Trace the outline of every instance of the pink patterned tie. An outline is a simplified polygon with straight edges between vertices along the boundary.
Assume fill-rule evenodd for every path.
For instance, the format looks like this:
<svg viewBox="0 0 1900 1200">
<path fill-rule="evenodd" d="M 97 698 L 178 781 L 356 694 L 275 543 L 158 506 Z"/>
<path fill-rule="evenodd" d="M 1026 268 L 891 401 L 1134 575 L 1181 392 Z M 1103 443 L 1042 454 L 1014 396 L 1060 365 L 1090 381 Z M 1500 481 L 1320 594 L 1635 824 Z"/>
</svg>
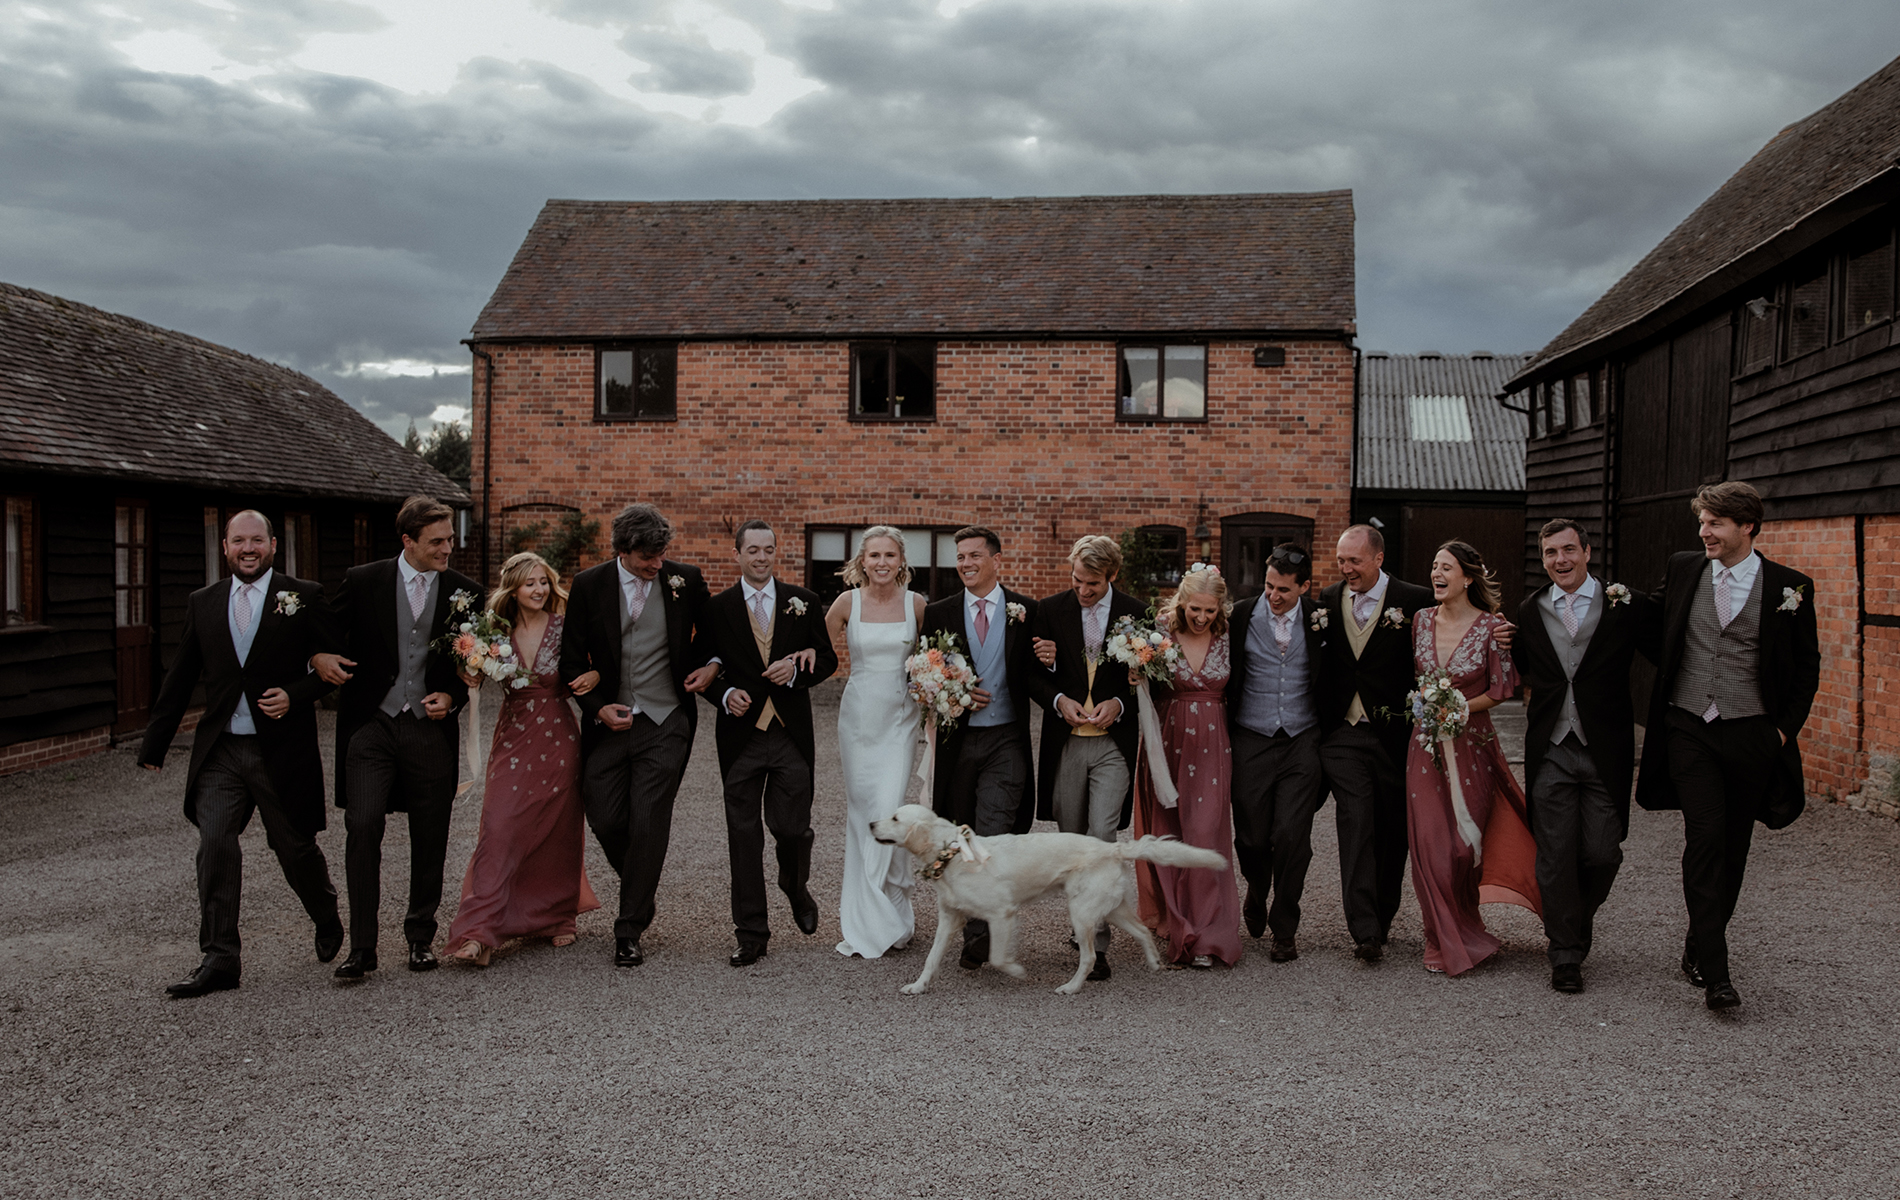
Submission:
<svg viewBox="0 0 1900 1200">
<path fill-rule="evenodd" d="M 752 609 L 758 628 L 762 633 L 770 626 L 766 595 L 763 591 L 754 593 L 752 600 Z"/>
<path fill-rule="evenodd" d="M 1099 609 L 1095 606 L 1090 606 L 1085 612 L 1086 659 L 1090 662 L 1097 662 L 1101 656 L 1103 639 L 1100 621 Z"/>
<path fill-rule="evenodd" d="M 632 576 L 632 591 L 629 603 L 629 624 L 637 623 L 643 613 L 650 586 L 648 581 L 638 576 Z"/>
<path fill-rule="evenodd" d="M 428 582 L 423 574 L 418 574 L 411 580 L 409 600 L 412 612 L 412 619 L 420 620 L 426 598 Z"/>
<path fill-rule="evenodd" d="M 234 606 L 234 614 L 238 633 L 241 637 L 248 629 L 253 615 L 249 595 L 252 589 L 250 584 L 241 584 L 237 590 Z"/>
<path fill-rule="evenodd" d="M 1571 638 L 1575 638 L 1579 624 L 1576 612 L 1577 594 L 1571 593 L 1563 596 L 1563 618 L 1565 627 Z"/>
<path fill-rule="evenodd" d="M 1269 609 L 1273 632 L 1281 657 L 1285 658 L 1289 651 L 1291 639 L 1291 612 L 1284 617 L 1279 614 L 1273 614 Z"/>
<path fill-rule="evenodd" d="M 1354 619 L 1359 626 L 1363 627 L 1367 624 L 1370 614 L 1371 596 L 1369 592 L 1354 595 L 1352 602 Z"/>
<path fill-rule="evenodd" d="M 986 643 L 990 625 L 987 613 L 987 599 L 980 599 L 976 601 L 977 611 L 974 622 L 974 626 L 977 639 L 980 643 Z"/>
<path fill-rule="evenodd" d="M 1714 584 L 1714 596 L 1716 611 L 1721 625 L 1725 630 L 1733 618 L 1733 608 L 1730 588 L 1731 570 L 1725 567 L 1717 567 Z"/>
</svg>

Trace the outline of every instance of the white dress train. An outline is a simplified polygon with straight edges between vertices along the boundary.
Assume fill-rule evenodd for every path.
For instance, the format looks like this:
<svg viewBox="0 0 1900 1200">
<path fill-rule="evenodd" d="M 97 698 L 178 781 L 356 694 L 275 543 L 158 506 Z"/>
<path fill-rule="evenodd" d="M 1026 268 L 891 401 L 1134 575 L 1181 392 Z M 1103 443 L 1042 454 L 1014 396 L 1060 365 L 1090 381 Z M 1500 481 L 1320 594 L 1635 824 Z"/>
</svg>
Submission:
<svg viewBox="0 0 1900 1200">
<path fill-rule="evenodd" d="M 917 634 L 913 603 L 908 592 L 904 594 L 904 621 L 866 623 L 861 619 L 860 592 L 854 589 L 846 629 L 851 668 L 839 709 L 838 736 L 846 800 L 845 859 L 839 915 L 843 939 L 836 948 L 841 954 L 877 958 L 892 948 L 907 945 L 914 931 L 914 915 L 910 897 L 912 856 L 900 847 L 879 844 L 871 835 L 868 823 L 891 814 L 906 801 L 920 725 L 920 708 L 907 694 L 904 661 L 912 651 Z"/>
</svg>

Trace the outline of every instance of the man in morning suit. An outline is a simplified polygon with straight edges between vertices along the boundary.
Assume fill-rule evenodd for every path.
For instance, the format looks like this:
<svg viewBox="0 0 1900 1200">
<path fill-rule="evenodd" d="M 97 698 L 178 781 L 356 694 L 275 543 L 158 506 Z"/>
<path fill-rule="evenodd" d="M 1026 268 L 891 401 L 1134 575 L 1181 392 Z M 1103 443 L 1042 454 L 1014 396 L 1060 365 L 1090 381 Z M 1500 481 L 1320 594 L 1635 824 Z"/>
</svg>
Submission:
<svg viewBox="0 0 1900 1200">
<path fill-rule="evenodd" d="M 1033 657 L 1029 628 L 1036 615 L 1036 601 L 1001 586 L 1002 544 L 996 532 L 975 525 L 956 531 L 957 568 L 965 590 L 925 607 L 923 634 L 952 633 L 968 654 L 978 679 L 974 709 L 952 727 L 939 731 L 934 768 L 932 806 L 938 814 L 983 836 L 1026 832 L 1034 821 L 1034 785 L 1030 732 L 1030 672 L 1045 670 Z M 988 923 L 972 920 L 965 927 L 961 966 L 976 969 L 990 957 Z"/>
<path fill-rule="evenodd" d="M 1038 602 L 1031 647 L 1043 670 L 1028 670 L 1026 683 L 1031 697 L 1046 710 L 1042 728 L 1037 818 L 1056 821 L 1059 829 L 1112 842 L 1132 816 L 1132 782 L 1140 728 L 1129 711 L 1134 701 L 1127 669 L 1104 656 L 1104 642 L 1119 620 L 1143 616 L 1145 606 L 1113 586 L 1124 561 L 1117 540 L 1103 535 L 1087 535 L 1074 542 L 1069 556 L 1073 588 Z M 1107 978 L 1109 931 L 1105 924 L 1096 933 L 1097 960 L 1090 977 Z"/>
<path fill-rule="evenodd" d="M 450 718 L 468 703 L 469 684 L 450 655 L 431 648 L 455 623 L 485 607 L 481 584 L 447 567 L 454 545 L 453 510 L 428 496 L 411 496 L 396 516 L 403 551 L 395 557 L 350 568 L 330 608 L 341 654 L 318 655 L 314 661 L 327 681 L 342 683 L 336 738 L 336 806 L 345 809 L 347 885 L 350 911 L 350 953 L 335 974 L 340 979 L 360 979 L 376 969 L 383 838 L 388 812 L 407 812 L 411 847 L 409 898 L 404 923 L 410 971 L 427 971 L 438 965 L 433 951 L 453 802 L 458 781 L 459 721 Z"/>
<path fill-rule="evenodd" d="M 1312 856 L 1311 828 L 1323 795 L 1317 682 L 1330 635 L 1318 627 L 1315 604 L 1308 598 L 1312 560 L 1303 548 L 1286 543 L 1273 549 L 1266 563 L 1263 595 L 1237 603 L 1229 623 L 1230 674 L 1226 692 L 1233 760 L 1232 794 L 1237 864 L 1248 885 L 1242 913 L 1249 934 L 1255 938 L 1272 929 L 1271 961 L 1284 962 L 1298 958 L 1296 935 L 1301 916 L 1300 901 Z"/>
<path fill-rule="evenodd" d="M 276 545 L 268 519 L 249 509 L 229 520 L 221 545 L 232 576 L 190 595 L 180 652 L 157 698 L 140 752 L 140 765 L 158 771 L 201 677 L 205 683 L 205 709 L 198 723 L 186 780 L 184 812 L 201 834 L 196 860 L 202 963 L 189 977 L 166 988 L 177 999 L 238 987 L 241 974 L 239 924 L 242 865 L 241 835 L 254 810 L 262 816 L 268 844 L 314 925 L 318 961 L 333 960 L 344 940 L 336 892 L 315 835 L 326 826 L 314 703 L 329 687 L 308 669 L 311 656 L 322 648 L 322 585 L 273 572 Z"/>
<path fill-rule="evenodd" d="M 729 961 L 733 967 L 747 966 L 765 955 L 769 936 L 763 857 L 765 829 L 770 829 L 776 846 L 779 887 L 789 899 L 797 927 L 808 936 L 817 930 L 818 908 L 808 889 L 814 835 L 810 821 L 814 792 L 815 743 L 809 689 L 837 672 L 838 658 L 824 624 L 822 602 L 814 592 L 775 580 L 777 548 L 775 531 L 763 520 L 748 520 L 735 531 L 735 555 L 741 570 L 741 582 L 711 597 L 697 631 L 702 657 L 718 665 L 719 680 L 703 694 L 717 709 L 715 736 L 724 786 L 731 878 L 732 911 L 738 948 Z"/>
<path fill-rule="evenodd" d="M 1764 557 L 1752 548 L 1764 518 L 1761 496 L 1747 483 L 1733 481 L 1703 486 L 1691 502 L 1705 551 L 1672 555 L 1655 601 L 1661 606 L 1661 657 L 1651 699 L 1636 799 L 1646 810 L 1681 809 L 1684 819 L 1683 887 L 1690 922 L 1681 968 L 1714 1010 L 1737 1007 L 1741 1000 L 1731 980 L 1726 930 L 1739 897 L 1755 820 L 1775 830 L 1791 823 L 1805 807 L 1805 787 L 1798 738 L 1818 689 L 1820 661 L 1812 579 Z"/>
<path fill-rule="evenodd" d="M 703 690 L 719 668 L 697 661 L 693 637 L 710 594 L 699 568 L 663 558 L 674 534 L 671 524 L 653 505 L 638 503 L 625 506 L 612 522 L 612 543 L 616 557 L 579 573 L 570 592 L 559 671 L 570 682 L 591 670 L 600 672 L 600 683 L 577 699 L 582 712 L 583 752 L 582 793 L 589 824 L 621 883 L 615 930 L 615 966 L 631 968 L 645 961 L 640 939 L 653 920 L 655 895 L 668 848 L 673 808 L 696 730 L 694 695 Z"/>
<path fill-rule="evenodd" d="M 1402 712 L 1416 678 L 1412 645 L 1412 614 L 1434 602 L 1430 590 L 1392 578 L 1383 571 L 1384 541 L 1378 529 L 1354 524 L 1341 533 L 1335 550 L 1342 581 L 1321 592 L 1327 638 L 1322 648 L 1318 694 L 1322 768 L 1335 800 L 1344 907 L 1357 958 L 1369 963 L 1380 961 L 1391 923 L 1399 906 L 1408 846 L 1404 768 L 1411 725 Z"/>
<path fill-rule="evenodd" d="M 1579 522 L 1562 517 L 1544 524 L 1539 535 L 1541 559 L 1553 586 L 1526 597 L 1516 617 L 1521 631 L 1514 662 L 1529 693 L 1525 778 L 1553 990 L 1573 994 L 1583 991 L 1581 966 L 1592 944 L 1594 915 L 1609 893 L 1622 861 L 1621 842 L 1627 837 L 1634 750 L 1630 668 L 1637 649 L 1654 656 L 1655 609 L 1648 596 L 1619 587 L 1613 593 L 1588 571 L 1591 552 L 1587 533 Z"/>
</svg>

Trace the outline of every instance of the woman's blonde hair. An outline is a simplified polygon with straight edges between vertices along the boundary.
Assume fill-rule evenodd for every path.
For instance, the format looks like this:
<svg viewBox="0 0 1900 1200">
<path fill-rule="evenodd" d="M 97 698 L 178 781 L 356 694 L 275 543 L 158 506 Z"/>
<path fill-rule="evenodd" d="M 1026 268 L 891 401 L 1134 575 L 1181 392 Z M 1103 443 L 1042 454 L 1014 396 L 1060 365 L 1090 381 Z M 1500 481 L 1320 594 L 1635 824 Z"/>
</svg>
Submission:
<svg viewBox="0 0 1900 1200">
<path fill-rule="evenodd" d="M 1183 576 L 1174 593 L 1161 604 L 1157 613 L 1157 620 L 1165 628 L 1174 631 L 1174 616 L 1183 598 L 1192 595 L 1202 595 L 1214 597 L 1220 607 L 1209 632 L 1216 637 L 1223 636 L 1228 630 L 1228 617 L 1232 607 L 1224 578 L 1215 567 L 1194 564 L 1198 569 L 1192 569 Z"/>
<path fill-rule="evenodd" d="M 1468 601 L 1476 608 L 1484 612 L 1499 613 L 1502 607 L 1500 590 L 1494 574 L 1486 566 L 1480 552 L 1473 546 L 1461 540 L 1449 540 L 1437 549 L 1452 556 L 1467 579 L 1466 594 Z"/>
<path fill-rule="evenodd" d="M 559 575 L 542 557 L 530 550 L 511 555 L 503 564 L 498 584 L 489 597 L 488 608 L 511 625 L 519 619 L 520 607 L 516 592 L 530 577 L 533 569 L 538 566 L 545 572 L 550 582 L 551 590 L 546 609 L 550 614 L 563 612 L 568 593 L 561 583 Z"/>
<path fill-rule="evenodd" d="M 895 580 L 900 587 L 908 585 L 912 577 L 912 571 L 908 563 L 904 537 L 901 530 L 891 526 L 882 524 L 869 527 L 863 532 L 857 552 L 838 572 L 846 586 L 852 588 L 863 588 L 870 580 L 864 568 L 864 559 L 869 542 L 875 538 L 884 538 L 894 541 L 899 551 L 899 569 Z"/>
</svg>

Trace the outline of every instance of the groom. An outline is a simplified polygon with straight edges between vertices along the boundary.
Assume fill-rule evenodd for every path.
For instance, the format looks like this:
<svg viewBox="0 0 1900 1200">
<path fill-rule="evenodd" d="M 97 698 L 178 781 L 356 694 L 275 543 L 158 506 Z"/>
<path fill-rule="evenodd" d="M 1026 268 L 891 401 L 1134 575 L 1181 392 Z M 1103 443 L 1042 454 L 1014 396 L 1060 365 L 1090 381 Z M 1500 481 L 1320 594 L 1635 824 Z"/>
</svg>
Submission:
<svg viewBox="0 0 1900 1200">
<path fill-rule="evenodd" d="M 924 636 L 950 632 L 968 655 L 978 680 L 973 711 L 940 733 L 935 757 L 932 806 L 939 815 L 957 824 L 968 824 L 980 836 L 1027 832 L 1035 815 L 1028 684 L 1032 672 L 1045 669 L 1033 658 L 1029 628 L 1036 615 L 1037 601 L 1001 586 L 1002 544 L 997 534 L 982 526 L 969 526 L 955 532 L 956 562 L 965 590 L 925 607 Z M 961 966 L 976 969 L 990 957 L 988 923 L 972 920 L 965 927 Z"/>
<path fill-rule="evenodd" d="M 813 592 L 775 580 L 778 547 L 773 529 L 763 520 L 747 520 L 735 532 L 735 555 L 741 571 L 741 582 L 711 597 L 697 633 L 703 656 L 718 666 L 719 681 L 704 694 L 717 710 L 716 741 L 724 787 L 731 879 L 731 906 L 738 948 L 728 961 L 734 967 L 748 966 L 764 956 L 770 935 L 762 858 L 766 828 L 771 829 L 777 850 L 779 887 L 790 900 L 797 927 L 808 936 L 817 930 L 818 908 L 808 889 L 814 836 L 811 826 L 815 748 L 809 689 L 835 674 L 839 660 L 826 629 L 821 599 Z"/>
</svg>

